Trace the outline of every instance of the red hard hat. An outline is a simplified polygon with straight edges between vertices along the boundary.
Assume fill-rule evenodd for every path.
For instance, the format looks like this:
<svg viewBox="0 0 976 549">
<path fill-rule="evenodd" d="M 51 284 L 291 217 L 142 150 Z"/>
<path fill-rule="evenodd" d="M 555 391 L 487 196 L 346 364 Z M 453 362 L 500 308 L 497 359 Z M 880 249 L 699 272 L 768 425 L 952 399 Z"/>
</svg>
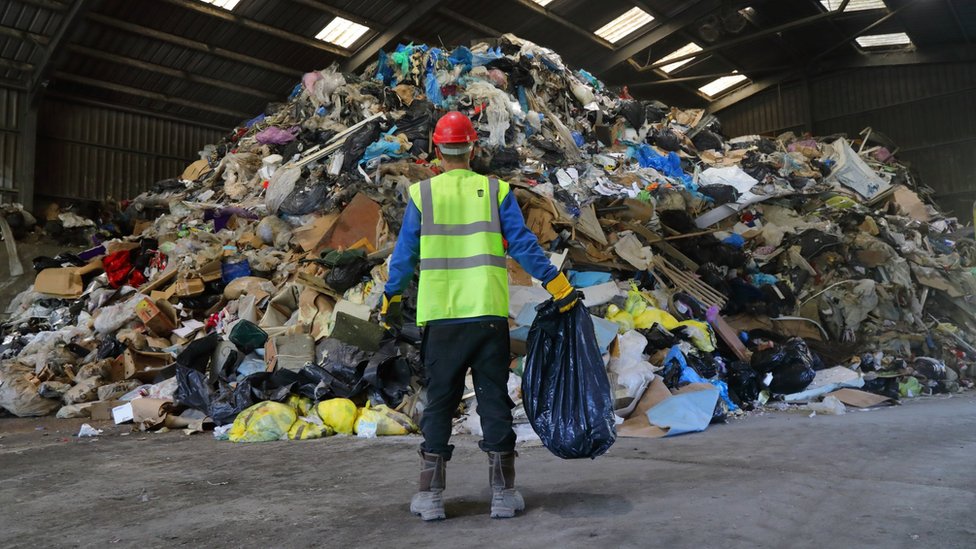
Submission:
<svg viewBox="0 0 976 549">
<path fill-rule="evenodd" d="M 470 119 L 462 113 L 456 111 L 452 111 L 447 113 L 438 120 L 433 135 L 433 142 L 436 144 L 450 144 L 473 143 L 478 140 L 478 135 Z"/>
</svg>

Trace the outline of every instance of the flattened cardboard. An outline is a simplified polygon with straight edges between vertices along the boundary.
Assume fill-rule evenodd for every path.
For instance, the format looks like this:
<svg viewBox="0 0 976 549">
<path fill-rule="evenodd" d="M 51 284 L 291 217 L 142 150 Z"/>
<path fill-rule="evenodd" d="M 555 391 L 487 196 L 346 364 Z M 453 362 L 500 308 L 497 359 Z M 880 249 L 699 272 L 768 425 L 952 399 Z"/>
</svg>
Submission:
<svg viewBox="0 0 976 549">
<path fill-rule="evenodd" d="M 200 159 L 187 166 L 179 179 L 186 181 L 195 181 L 202 175 L 210 170 L 208 161 L 204 159 Z"/>
<path fill-rule="evenodd" d="M 628 418 L 621 424 L 617 426 L 617 435 L 623 437 L 658 438 L 663 437 L 667 434 L 667 430 L 651 425 L 647 418 L 646 412 L 661 402 L 671 397 L 670 391 L 664 383 L 661 377 L 657 376 L 648 387 Z"/>
<path fill-rule="evenodd" d="M 318 217 L 310 223 L 293 230 L 293 241 L 299 245 L 304 251 L 308 252 L 315 251 L 321 248 L 329 234 L 339 217 L 339 214 L 329 214 L 321 217 Z"/>
<path fill-rule="evenodd" d="M 844 388 L 830 393 L 825 396 L 833 396 L 846 405 L 861 408 L 871 408 L 881 406 L 895 404 L 894 400 L 888 397 L 854 389 Z"/>
<path fill-rule="evenodd" d="M 508 280 L 510 285 L 519 286 L 532 286 L 532 278 L 516 261 L 511 258 L 506 258 L 506 261 L 508 273 Z"/>
<path fill-rule="evenodd" d="M 365 237 L 375 250 L 377 242 L 377 232 L 380 225 L 381 217 L 380 206 L 364 194 L 358 193 L 339 216 L 331 230 L 331 234 L 326 238 L 326 247 L 340 249 L 347 249 Z"/>
<path fill-rule="evenodd" d="M 76 298 L 81 296 L 84 291 L 84 286 L 82 278 L 77 272 L 75 268 L 49 268 L 41 271 L 37 274 L 34 285 L 37 292 L 48 295 L 69 298 Z"/>
<path fill-rule="evenodd" d="M 180 297 L 188 297 L 202 294 L 205 290 L 205 284 L 203 278 L 197 277 L 192 278 L 182 279 L 176 281 L 174 295 Z"/>
<path fill-rule="evenodd" d="M 931 217 L 924 203 L 919 199 L 918 195 L 903 185 L 898 185 L 894 187 L 892 199 L 906 215 L 916 220 L 924 222 L 930 221 Z"/>
</svg>

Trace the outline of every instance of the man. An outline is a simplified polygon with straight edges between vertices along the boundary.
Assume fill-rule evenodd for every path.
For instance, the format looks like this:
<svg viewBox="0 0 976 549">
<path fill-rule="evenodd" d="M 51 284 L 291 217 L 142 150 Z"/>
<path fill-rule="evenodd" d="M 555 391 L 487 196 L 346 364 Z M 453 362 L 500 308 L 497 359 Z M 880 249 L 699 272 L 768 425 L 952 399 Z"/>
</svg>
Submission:
<svg viewBox="0 0 976 549">
<path fill-rule="evenodd" d="M 422 461 L 419 492 L 411 500 L 411 511 L 426 520 L 446 519 L 442 496 L 445 485 L 445 469 L 454 447 L 449 444 L 453 417 L 463 395 L 466 370 L 471 367 L 484 437 L 478 446 L 489 455 L 489 478 L 492 491 L 491 518 L 507 518 L 524 509 L 524 501 L 514 485 L 515 434 L 512 428 L 512 403 L 507 390 L 510 356 L 506 251 L 530 274 L 545 283 L 546 289 L 568 310 L 575 302 L 575 290 L 550 262 L 527 226 L 508 183 L 471 172 L 470 163 L 478 136 L 469 118 L 458 112 L 448 112 L 436 124 L 433 140 L 444 174 L 412 185 L 402 227 L 390 264 L 381 313 L 384 323 L 394 319 L 402 293 L 412 278 L 416 264 L 420 266 L 416 323 L 425 327 L 421 352 L 427 373 L 427 404 L 420 424 L 425 438 L 420 450 Z"/>
</svg>

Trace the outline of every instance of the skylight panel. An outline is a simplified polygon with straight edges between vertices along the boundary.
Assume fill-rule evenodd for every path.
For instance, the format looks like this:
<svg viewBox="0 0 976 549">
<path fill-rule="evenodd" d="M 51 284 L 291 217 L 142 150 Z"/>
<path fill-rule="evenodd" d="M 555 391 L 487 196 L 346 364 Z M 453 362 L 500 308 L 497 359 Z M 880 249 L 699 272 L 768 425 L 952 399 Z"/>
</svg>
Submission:
<svg viewBox="0 0 976 549">
<path fill-rule="evenodd" d="M 335 17 L 326 27 L 315 36 L 316 39 L 322 40 L 339 46 L 344 48 L 348 48 L 367 32 L 370 28 L 340 17 Z"/>
<path fill-rule="evenodd" d="M 863 48 L 876 48 L 911 45 L 911 41 L 907 34 L 903 32 L 886 34 L 868 35 L 857 37 L 856 40 L 857 44 Z"/>
<path fill-rule="evenodd" d="M 544 7 L 548 5 L 554 1 L 555 0 L 532 0 L 532 2 L 533 2 L 543 7 Z"/>
<path fill-rule="evenodd" d="M 200 0 L 203 2 L 226 10 L 231 11 L 236 7 L 240 0 Z"/>
<path fill-rule="evenodd" d="M 612 43 L 617 42 L 654 20 L 653 16 L 639 8 L 635 7 L 595 31 L 596 35 Z"/>
<path fill-rule="evenodd" d="M 688 44 L 669 54 L 655 62 L 655 64 L 679 57 L 697 52 L 702 50 L 702 48 L 693 42 L 689 42 Z M 669 74 L 680 67 L 694 60 L 694 58 L 692 57 L 659 67 L 662 71 Z"/>
<path fill-rule="evenodd" d="M 718 95 L 727 90 L 748 79 L 747 76 L 740 74 L 735 74 L 727 76 L 721 77 L 708 83 L 697 89 L 710 98 L 714 98 Z"/>
<path fill-rule="evenodd" d="M 887 7 L 884 0 L 850 0 L 844 12 L 862 11 L 878 9 L 886 9 Z M 819 0 L 822 6 L 829 11 L 837 11 L 843 3 L 843 0 Z"/>
</svg>

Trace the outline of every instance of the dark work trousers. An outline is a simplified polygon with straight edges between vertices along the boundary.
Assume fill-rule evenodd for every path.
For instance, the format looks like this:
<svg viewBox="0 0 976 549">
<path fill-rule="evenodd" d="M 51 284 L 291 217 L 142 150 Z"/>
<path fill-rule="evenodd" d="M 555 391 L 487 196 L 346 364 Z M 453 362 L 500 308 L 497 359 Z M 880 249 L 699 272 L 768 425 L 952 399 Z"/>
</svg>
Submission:
<svg viewBox="0 0 976 549">
<path fill-rule="evenodd" d="M 466 372 L 471 368 L 478 403 L 477 408 L 484 436 L 479 445 L 482 450 L 494 452 L 509 452 L 514 450 L 516 439 L 512 426 L 512 410 L 514 404 L 508 395 L 507 384 L 509 376 L 510 347 L 508 320 L 499 318 L 458 323 L 428 325 L 424 331 L 422 353 L 427 376 L 427 404 L 421 420 L 424 442 L 421 447 L 424 452 L 443 455 L 450 460 L 454 446 L 448 444 L 452 429 L 453 417 L 462 399 Z"/>
</svg>

